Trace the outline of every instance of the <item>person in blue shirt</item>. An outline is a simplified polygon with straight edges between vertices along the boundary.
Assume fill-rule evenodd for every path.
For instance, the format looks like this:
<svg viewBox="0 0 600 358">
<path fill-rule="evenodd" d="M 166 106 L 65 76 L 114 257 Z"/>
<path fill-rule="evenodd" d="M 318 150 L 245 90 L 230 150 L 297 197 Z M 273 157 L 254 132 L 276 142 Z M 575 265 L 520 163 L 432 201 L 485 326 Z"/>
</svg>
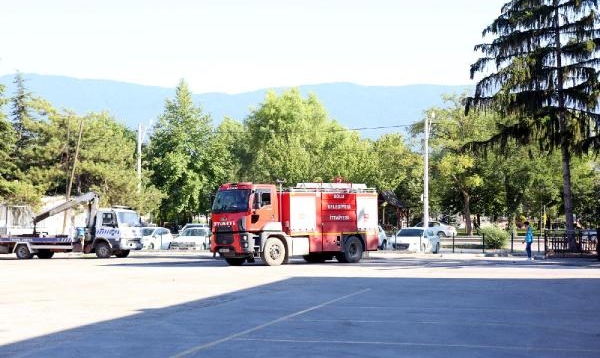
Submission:
<svg viewBox="0 0 600 358">
<path fill-rule="evenodd" d="M 530 225 L 529 221 L 525 221 L 524 223 L 526 230 L 525 240 L 526 244 L 526 250 L 528 258 L 528 260 L 532 260 L 531 249 L 531 245 L 533 241 L 533 230 Z"/>
</svg>

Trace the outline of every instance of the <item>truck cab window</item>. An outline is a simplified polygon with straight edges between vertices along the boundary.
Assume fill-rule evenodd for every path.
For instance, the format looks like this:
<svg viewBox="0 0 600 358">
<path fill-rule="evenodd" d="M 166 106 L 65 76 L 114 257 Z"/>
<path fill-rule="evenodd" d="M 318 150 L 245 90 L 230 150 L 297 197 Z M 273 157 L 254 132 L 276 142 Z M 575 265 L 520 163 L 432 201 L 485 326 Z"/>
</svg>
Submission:
<svg viewBox="0 0 600 358">
<path fill-rule="evenodd" d="M 261 206 L 264 206 L 271 205 L 271 193 L 269 192 L 263 192 L 260 194 Z"/>
<path fill-rule="evenodd" d="M 111 226 L 115 224 L 114 215 L 113 217 L 112 213 L 103 213 L 102 221 L 102 225 Z"/>
</svg>

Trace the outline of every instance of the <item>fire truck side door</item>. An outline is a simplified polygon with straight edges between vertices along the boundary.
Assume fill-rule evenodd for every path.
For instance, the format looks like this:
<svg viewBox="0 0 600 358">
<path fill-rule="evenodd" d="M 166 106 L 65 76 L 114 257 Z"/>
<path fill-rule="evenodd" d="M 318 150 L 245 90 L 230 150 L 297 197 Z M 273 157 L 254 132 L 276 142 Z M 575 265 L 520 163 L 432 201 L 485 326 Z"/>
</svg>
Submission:
<svg viewBox="0 0 600 358">
<path fill-rule="evenodd" d="M 260 228 L 266 223 L 275 221 L 276 217 L 274 208 L 272 204 L 273 203 L 272 198 L 273 193 L 267 189 L 257 189 L 254 195 L 253 207 L 252 224 L 256 225 Z"/>
</svg>

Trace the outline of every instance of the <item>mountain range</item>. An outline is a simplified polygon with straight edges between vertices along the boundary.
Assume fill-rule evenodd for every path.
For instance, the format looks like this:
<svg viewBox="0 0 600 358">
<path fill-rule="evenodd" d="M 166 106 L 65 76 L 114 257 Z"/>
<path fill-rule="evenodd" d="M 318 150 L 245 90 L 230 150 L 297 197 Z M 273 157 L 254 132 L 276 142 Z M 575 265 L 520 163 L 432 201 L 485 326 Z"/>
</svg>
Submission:
<svg viewBox="0 0 600 358">
<path fill-rule="evenodd" d="M 396 86 L 365 86 L 349 83 L 329 83 L 298 86 L 303 96 L 313 92 L 328 112 L 330 117 L 349 129 L 360 129 L 361 136 L 374 139 L 385 133 L 399 132 L 402 127 L 409 125 L 422 119 L 424 110 L 434 106 L 443 107 L 442 94 L 460 94 L 473 91 L 471 86 L 418 85 Z M 81 115 L 94 111 L 107 111 L 119 121 L 134 129 L 141 123 L 146 126 L 156 119 L 164 111 L 165 99 L 175 97 L 175 88 L 149 86 L 106 80 L 78 79 L 70 77 L 22 73 L 26 89 L 34 95 L 48 100 L 55 108 L 72 110 Z M 271 88 L 236 94 L 216 93 L 203 93 L 193 94 L 194 103 L 201 106 L 204 112 L 209 113 L 216 125 L 226 116 L 242 121 L 263 102 L 267 91 L 272 89 L 279 94 L 287 88 Z M 15 92 L 14 75 L 0 75 L 0 83 L 6 86 L 5 97 L 11 97 Z"/>
</svg>

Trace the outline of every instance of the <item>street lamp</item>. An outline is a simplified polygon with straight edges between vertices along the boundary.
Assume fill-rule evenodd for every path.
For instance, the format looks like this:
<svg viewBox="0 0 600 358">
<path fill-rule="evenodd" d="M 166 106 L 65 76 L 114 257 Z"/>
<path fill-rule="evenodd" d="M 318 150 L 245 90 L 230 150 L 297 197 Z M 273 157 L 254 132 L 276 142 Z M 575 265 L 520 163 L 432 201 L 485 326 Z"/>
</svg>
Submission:
<svg viewBox="0 0 600 358">
<path fill-rule="evenodd" d="M 424 121 L 424 171 L 423 206 L 423 225 L 424 231 L 428 228 L 429 216 L 429 204 L 428 200 L 429 192 L 428 188 L 429 176 L 428 169 L 429 165 L 428 154 L 428 145 L 430 130 L 430 125 L 432 120 L 435 119 L 435 112 L 431 111 L 431 118 L 426 117 Z"/>
<path fill-rule="evenodd" d="M 137 168 L 138 184 L 137 186 L 138 190 L 138 194 L 141 190 L 142 173 L 141 162 L 141 155 L 142 143 L 148 129 L 151 125 L 152 124 L 152 120 L 150 120 L 148 127 L 144 128 L 141 122 L 138 124 L 137 147 Z"/>
</svg>

